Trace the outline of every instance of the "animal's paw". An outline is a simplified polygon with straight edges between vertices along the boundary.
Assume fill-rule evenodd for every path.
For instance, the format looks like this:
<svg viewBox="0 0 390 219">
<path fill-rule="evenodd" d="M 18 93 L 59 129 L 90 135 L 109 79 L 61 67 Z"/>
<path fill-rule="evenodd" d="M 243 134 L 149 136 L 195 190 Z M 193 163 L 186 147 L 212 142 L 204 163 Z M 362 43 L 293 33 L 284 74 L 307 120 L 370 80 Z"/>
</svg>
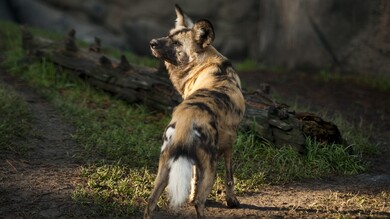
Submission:
<svg viewBox="0 0 390 219">
<path fill-rule="evenodd" d="M 196 199 L 194 198 L 196 197 L 190 197 L 188 201 L 188 202 L 190 205 L 194 205 L 194 206 L 198 203 Z"/>
<path fill-rule="evenodd" d="M 236 197 L 228 197 L 226 198 L 227 206 L 230 208 L 238 208 L 240 207 L 240 203 Z"/>
</svg>

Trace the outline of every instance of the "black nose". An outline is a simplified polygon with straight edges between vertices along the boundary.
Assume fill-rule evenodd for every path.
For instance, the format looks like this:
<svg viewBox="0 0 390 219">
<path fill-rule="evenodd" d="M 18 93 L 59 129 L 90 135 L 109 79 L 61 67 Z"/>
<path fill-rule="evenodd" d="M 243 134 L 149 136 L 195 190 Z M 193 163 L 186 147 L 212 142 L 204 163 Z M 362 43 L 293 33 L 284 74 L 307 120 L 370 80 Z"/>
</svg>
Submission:
<svg viewBox="0 0 390 219">
<path fill-rule="evenodd" d="M 152 39 L 150 42 L 150 47 L 154 49 L 157 47 L 158 43 L 159 42 L 155 39 Z"/>
</svg>

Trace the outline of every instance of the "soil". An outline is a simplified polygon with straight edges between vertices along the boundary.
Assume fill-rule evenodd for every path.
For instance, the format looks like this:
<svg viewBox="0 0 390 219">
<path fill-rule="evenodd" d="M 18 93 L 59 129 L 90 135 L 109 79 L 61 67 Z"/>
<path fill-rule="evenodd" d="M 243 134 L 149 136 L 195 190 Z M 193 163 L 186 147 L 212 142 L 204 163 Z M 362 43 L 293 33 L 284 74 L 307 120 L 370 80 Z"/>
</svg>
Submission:
<svg viewBox="0 0 390 219">
<path fill-rule="evenodd" d="M 339 112 L 349 120 L 356 123 L 362 122 L 363 127 L 373 125 L 373 141 L 378 144 L 381 154 L 368 159 L 371 164 L 370 170 L 366 173 L 354 176 L 336 176 L 325 179 L 302 180 L 284 185 L 267 185 L 262 188 L 261 192 L 238 197 L 241 203 L 241 209 L 228 209 L 223 202 L 208 202 L 206 210 L 207 218 L 295 218 L 334 217 L 370 218 L 390 218 L 390 119 L 388 115 L 390 110 L 390 92 L 360 85 L 352 82 L 340 81 L 329 83 L 307 74 L 260 72 L 242 73 L 241 77 L 243 82 L 249 86 L 259 87 L 261 83 L 268 83 L 275 92 L 284 100 L 310 106 L 314 109 L 326 108 L 330 113 Z M 26 100 L 33 117 L 33 134 L 20 142 L 29 148 L 28 156 L 2 151 L 0 155 L 0 218 L 89 218 L 93 206 L 86 207 L 79 205 L 72 200 L 72 192 L 78 184 L 83 183 L 78 170 L 85 160 L 78 158 L 78 145 L 71 138 L 74 129 L 48 101 L 22 81 L 9 75 L 4 69 L 0 69 L 0 83 L 5 83 Z M 155 218 L 195 218 L 194 208 L 189 206 L 180 210 L 180 215 L 163 209 L 155 211 Z"/>
<path fill-rule="evenodd" d="M 72 201 L 71 196 L 72 192 L 77 184 L 81 179 L 78 173 L 78 169 L 81 164 L 77 162 L 78 146 L 71 138 L 74 128 L 65 121 L 52 105 L 34 90 L 22 81 L 7 74 L 4 69 L 0 69 L 0 83 L 4 83 L 15 90 L 17 94 L 25 100 L 32 115 L 32 125 L 31 135 L 15 143 L 27 146 L 28 156 L 5 151 L 1 151 L 0 156 L 0 218 L 67 218 L 72 215 L 77 215 L 77 204 Z"/>
</svg>

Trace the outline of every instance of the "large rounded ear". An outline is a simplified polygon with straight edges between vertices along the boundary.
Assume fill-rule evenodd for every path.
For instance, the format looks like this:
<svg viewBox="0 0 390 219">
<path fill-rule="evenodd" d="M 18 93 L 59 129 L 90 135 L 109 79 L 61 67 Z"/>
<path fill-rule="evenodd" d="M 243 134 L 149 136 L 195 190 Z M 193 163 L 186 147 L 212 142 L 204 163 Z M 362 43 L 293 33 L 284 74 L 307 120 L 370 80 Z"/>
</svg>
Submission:
<svg viewBox="0 0 390 219">
<path fill-rule="evenodd" d="M 175 10 L 177 18 L 176 17 L 175 29 L 180 27 L 184 27 L 191 28 L 193 27 L 193 21 L 186 15 L 178 4 L 175 4 Z"/>
<path fill-rule="evenodd" d="M 195 40 L 198 45 L 203 49 L 210 45 L 214 40 L 215 36 L 214 29 L 210 21 L 206 20 L 207 19 L 203 19 L 198 21 L 194 24 L 193 31 Z"/>
</svg>

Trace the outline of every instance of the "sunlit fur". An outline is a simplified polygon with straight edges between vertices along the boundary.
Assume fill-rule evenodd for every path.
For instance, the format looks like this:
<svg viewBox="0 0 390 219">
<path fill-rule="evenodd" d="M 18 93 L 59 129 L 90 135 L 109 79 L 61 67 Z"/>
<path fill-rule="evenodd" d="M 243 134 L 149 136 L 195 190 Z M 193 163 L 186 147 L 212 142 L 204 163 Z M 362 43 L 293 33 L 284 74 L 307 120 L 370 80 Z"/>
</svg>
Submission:
<svg viewBox="0 0 390 219">
<path fill-rule="evenodd" d="M 238 207 L 239 203 L 234 193 L 234 185 L 232 167 L 232 147 L 236 138 L 236 134 L 239 124 L 243 117 L 245 104 L 241 89 L 240 80 L 229 60 L 222 55 L 211 45 L 215 36 L 212 24 L 206 20 L 200 20 L 194 23 L 186 16 L 180 8 L 176 6 L 177 19 L 175 27 L 170 31 L 168 36 L 151 40 L 151 46 L 152 54 L 158 58 L 164 61 L 173 85 L 182 96 L 184 100 L 174 110 L 171 120 L 164 134 L 164 141 L 161 151 L 158 172 L 155 183 L 155 187 L 149 199 L 148 205 L 145 211 L 144 218 L 149 218 L 157 203 L 159 197 L 168 184 L 171 206 L 179 206 L 183 204 L 191 191 L 191 201 L 195 206 L 198 218 L 203 218 L 206 199 L 212 188 L 215 179 L 217 158 L 223 156 L 225 160 L 226 175 L 225 180 L 226 199 L 228 207 Z M 190 189 L 191 180 L 190 173 L 192 174 L 194 188 Z"/>
</svg>

